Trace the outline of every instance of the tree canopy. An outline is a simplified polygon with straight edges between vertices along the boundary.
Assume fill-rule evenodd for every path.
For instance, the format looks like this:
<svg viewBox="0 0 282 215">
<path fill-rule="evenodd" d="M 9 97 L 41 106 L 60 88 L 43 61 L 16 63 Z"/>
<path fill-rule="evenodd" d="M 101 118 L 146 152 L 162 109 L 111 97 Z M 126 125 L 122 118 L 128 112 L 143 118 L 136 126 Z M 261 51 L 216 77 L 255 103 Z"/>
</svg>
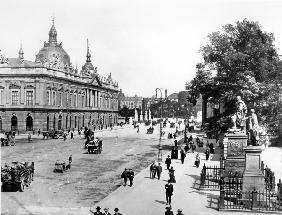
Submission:
<svg viewBox="0 0 282 215">
<path fill-rule="evenodd" d="M 230 24 L 224 25 L 220 31 L 214 32 L 209 35 L 207 44 L 200 49 L 203 58 L 203 62 L 196 64 L 196 76 L 190 83 L 188 87 L 189 95 L 188 100 L 195 105 L 198 97 L 201 93 L 204 98 L 209 98 L 211 102 L 218 103 L 224 103 L 226 111 L 223 115 L 219 115 L 214 121 L 218 122 L 233 112 L 234 104 L 236 96 L 240 95 L 246 103 L 249 109 L 254 108 L 259 117 L 262 122 L 271 122 L 278 118 L 281 108 L 278 102 L 282 77 L 282 68 L 277 51 L 274 45 L 274 34 L 263 31 L 259 23 L 245 19 L 242 21 L 238 21 L 235 25 Z"/>
</svg>

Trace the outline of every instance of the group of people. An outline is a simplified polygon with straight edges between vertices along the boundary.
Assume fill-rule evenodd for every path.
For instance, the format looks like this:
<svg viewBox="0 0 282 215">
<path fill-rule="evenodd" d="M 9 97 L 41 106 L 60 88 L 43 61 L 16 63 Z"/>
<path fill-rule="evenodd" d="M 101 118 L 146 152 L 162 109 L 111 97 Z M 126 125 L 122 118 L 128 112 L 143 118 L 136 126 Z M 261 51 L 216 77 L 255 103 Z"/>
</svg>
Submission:
<svg viewBox="0 0 282 215">
<path fill-rule="evenodd" d="M 160 163 L 159 162 L 157 166 L 155 163 L 156 162 L 153 162 L 150 167 L 150 178 L 154 179 L 156 178 L 156 174 L 159 181 L 161 176 L 162 171 L 162 167 Z"/>
<path fill-rule="evenodd" d="M 127 184 L 128 179 L 130 183 L 130 185 L 128 186 L 132 187 L 133 185 L 134 173 L 132 169 L 130 169 L 124 168 L 126 169 L 122 172 L 121 177 L 122 178 L 124 179 L 124 186 L 128 185 Z"/>
<path fill-rule="evenodd" d="M 172 212 L 171 207 L 166 207 L 166 210 L 165 215 L 174 215 L 173 210 Z M 178 209 L 176 215 L 185 215 L 182 213 L 182 209 Z"/>
<path fill-rule="evenodd" d="M 110 211 L 109 213 L 109 208 L 105 207 L 107 208 L 104 208 L 104 212 L 105 213 L 101 212 L 101 208 L 102 207 L 98 206 L 96 207 L 96 211 L 92 211 L 90 208 L 90 212 L 95 215 L 111 215 Z M 120 209 L 116 208 L 115 207 L 113 215 L 122 215 L 119 211 L 119 210 Z"/>
</svg>

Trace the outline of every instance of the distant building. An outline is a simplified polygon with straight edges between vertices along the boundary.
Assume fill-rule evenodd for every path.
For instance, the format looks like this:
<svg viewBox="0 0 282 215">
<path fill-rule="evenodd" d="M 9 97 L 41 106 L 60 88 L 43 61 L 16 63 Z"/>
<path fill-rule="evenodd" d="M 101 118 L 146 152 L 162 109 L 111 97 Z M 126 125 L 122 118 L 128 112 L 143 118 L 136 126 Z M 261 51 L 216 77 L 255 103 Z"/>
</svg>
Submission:
<svg viewBox="0 0 282 215">
<path fill-rule="evenodd" d="M 142 109 L 142 103 L 143 97 L 140 97 L 136 95 L 134 96 L 124 96 L 123 100 L 120 101 L 120 107 L 123 108 L 121 107 L 126 107 L 130 109 L 132 109 L 137 108 Z"/>
</svg>

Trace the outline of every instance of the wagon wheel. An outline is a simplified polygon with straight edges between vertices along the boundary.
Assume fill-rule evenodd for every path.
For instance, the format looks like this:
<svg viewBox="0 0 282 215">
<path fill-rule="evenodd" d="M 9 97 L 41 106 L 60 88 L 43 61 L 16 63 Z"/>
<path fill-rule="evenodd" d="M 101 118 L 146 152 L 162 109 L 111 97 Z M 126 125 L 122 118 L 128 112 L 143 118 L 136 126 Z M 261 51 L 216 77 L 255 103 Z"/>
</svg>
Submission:
<svg viewBox="0 0 282 215">
<path fill-rule="evenodd" d="M 22 192 L 24 191 L 24 181 L 22 179 L 21 182 L 19 184 L 19 191 Z"/>
</svg>

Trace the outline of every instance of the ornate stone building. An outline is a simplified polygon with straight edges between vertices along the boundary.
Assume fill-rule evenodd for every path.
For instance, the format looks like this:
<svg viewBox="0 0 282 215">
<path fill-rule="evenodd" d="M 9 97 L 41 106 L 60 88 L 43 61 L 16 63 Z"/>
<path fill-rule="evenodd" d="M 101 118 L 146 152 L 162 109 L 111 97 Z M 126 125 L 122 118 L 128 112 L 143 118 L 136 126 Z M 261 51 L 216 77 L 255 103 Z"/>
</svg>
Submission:
<svg viewBox="0 0 282 215">
<path fill-rule="evenodd" d="M 18 58 L 5 58 L 0 52 L 0 131 L 7 131 L 14 130 L 21 133 L 41 129 L 41 131 L 54 129 L 59 130 L 72 128 L 77 129 L 86 126 L 96 126 L 96 128 L 104 128 L 112 124 L 117 123 L 118 105 L 117 97 L 118 93 L 118 83 L 112 80 L 111 74 L 107 77 L 100 76 L 97 72 L 97 67 L 92 66 L 91 57 L 87 40 L 87 49 L 86 62 L 80 71 L 72 66 L 69 56 L 63 48 L 61 43 L 57 43 L 57 32 L 53 23 L 49 33 L 49 41 L 44 43 L 43 47 L 36 56 L 35 62 L 29 61 L 24 59 L 24 53 L 21 46 Z"/>
</svg>

